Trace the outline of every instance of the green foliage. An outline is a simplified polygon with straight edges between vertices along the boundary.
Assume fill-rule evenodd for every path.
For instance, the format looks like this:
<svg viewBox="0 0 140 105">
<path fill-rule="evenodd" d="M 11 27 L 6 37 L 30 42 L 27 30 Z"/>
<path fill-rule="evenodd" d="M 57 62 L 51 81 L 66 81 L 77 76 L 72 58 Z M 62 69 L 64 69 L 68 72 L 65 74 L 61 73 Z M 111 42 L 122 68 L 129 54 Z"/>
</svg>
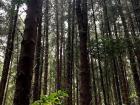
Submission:
<svg viewBox="0 0 140 105">
<path fill-rule="evenodd" d="M 68 95 L 65 91 L 59 90 L 56 92 L 52 93 L 48 96 L 45 95 L 40 98 L 41 99 L 36 101 L 31 105 L 51 105 L 55 104 L 59 105 L 62 104 L 62 100 L 66 97 L 68 97 Z"/>
<path fill-rule="evenodd" d="M 138 98 L 136 91 L 133 91 L 130 96 L 129 98 L 131 99 L 135 99 Z"/>
<path fill-rule="evenodd" d="M 116 39 L 102 38 L 98 38 L 98 45 L 99 49 L 100 57 L 103 58 L 105 54 L 108 55 L 112 55 L 113 53 L 114 56 L 120 54 L 120 53 L 123 54 L 124 54 L 124 53 L 126 50 L 127 46 L 126 39 L 122 38 Z M 98 51 L 97 46 L 97 41 L 95 40 L 91 40 L 90 45 L 88 46 L 90 46 L 92 51 L 90 52 L 95 55 L 94 56 L 96 59 L 97 55 L 97 51 L 98 53 L 97 49 Z"/>
</svg>

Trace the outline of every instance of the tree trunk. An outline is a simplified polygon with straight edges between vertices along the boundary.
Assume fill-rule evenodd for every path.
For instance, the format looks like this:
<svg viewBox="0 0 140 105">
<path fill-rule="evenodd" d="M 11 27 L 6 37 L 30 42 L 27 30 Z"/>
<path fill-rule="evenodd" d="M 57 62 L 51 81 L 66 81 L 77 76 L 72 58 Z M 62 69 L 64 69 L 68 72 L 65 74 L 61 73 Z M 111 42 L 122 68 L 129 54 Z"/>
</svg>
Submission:
<svg viewBox="0 0 140 105">
<path fill-rule="evenodd" d="M 127 32 L 129 32 L 127 26 L 124 15 L 122 11 L 121 3 L 120 0 L 117 0 L 118 6 L 117 4 L 118 11 L 119 11 L 122 22 L 122 24 L 124 28 L 124 33 L 125 35 L 124 36 L 126 40 L 127 44 L 128 55 L 130 60 L 130 63 L 132 71 L 134 81 L 135 85 L 138 98 L 139 104 L 140 102 L 140 80 L 137 69 L 137 64 L 135 58 L 135 54 L 133 48 L 133 44 L 129 33 Z"/>
<path fill-rule="evenodd" d="M 44 79 L 44 83 L 43 94 L 47 94 L 48 82 L 48 62 L 49 48 L 48 36 L 49 26 L 48 28 L 49 24 L 49 15 L 48 17 L 49 13 L 48 15 L 49 9 L 49 0 L 46 0 L 46 2 L 45 7 L 46 5 L 45 10 L 45 38 L 46 42 L 45 47 L 45 66 Z"/>
<path fill-rule="evenodd" d="M 72 36 L 71 31 L 71 0 L 68 0 L 68 32 L 67 47 L 67 89 L 69 97 L 67 99 L 67 105 L 72 105 L 72 57 L 71 54 L 72 56 L 71 52 L 72 54 L 71 49 L 72 45 L 71 40 L 72 42 L 71 38 L 71 34 Z"/>
<path fill-rule="evenodd" d="M 56 5 L 55 3 L 56 11 L 56 76 L 57 74 L 56 81 L 56 87 L 58 91 L 61 87 L 61 77 L 60 64 L 60 41 L 59 43 L 60 39 L 59 28 L 59 10 L 58 6 L 59 4 L 58 0 L 56 0 Z"/>
<path fill-rule="evenodd" d="M 77 29 L 76 27 L 75 37 L 76 41 L 75 39 L 75 59 L 76 73 L 76 97 L 77 101 L 76 104 L 79 105 L 79 46 L 78 41 L 79 43 L 78 38 L 78 34 Z"/>
<path fill-rule="evenodd" d="M 97 94 L 97 89 L 96 82 L 94 81 L 96 81 L 95 77 L 95 73 L 93 65 L 94 65 L 93 59 L 92 54 L 90 60 L 91 58 L 91 65 L 92 75 L 93 81 L 92 79 L 93 83 L 92 81 L 93 85 L 93 89 L 94 93 L 93 91 L 94 95 L 94 101 L 95 105 L 98 105 Z"/>
<path fill-rule="evenodd" d="M 0 105 L 2 105 L 4 93 L 6 86 L 8 76 L 10 63 L 13 52 L 14 45 L 14 41 L 16 29 L 17 20 L 18 18 L 19 4 L 17 4 L 16 11 L 15 10 L 15 5 L 16 5 L 14 0 L 12 0 L 11 14 L 9 15 L 11 15 L 10 19 L 9 30 L 8 36 L 7 45 L 5 56 L 3 68 L 1 81 L 0 82 Z M 15 15 L 12 14 L 16 13 L 15 14 Z"/>
<path fill-rule="evenodd" d="M 35 62 L 36 60 L 35 65 L 34 79 L 33 94 L 33 101 L 35 101 L 39 99 L 40 99 L 40 95 L 39 91 L 40 85 L 39 81 L 41 81 L 38 79 L 42 79 L 39 77 L 41 76 L 40 72 L 41 68 L 40 69 L 41 63 L 41 42 L 42 32 L 41 34 L 42 28 L 42 24 L 41 26 L 42 22 L 42 0 L 40 0 L 39 7 L 38 16 L 37 20 L 38 18 L 37 22 L 38 20 L 37 34 L 38 34 L 36 48 L 36 55 Z"/>
<path fill-rule="evenodd" d="M 71 38 L 71 34 L 72 36 L 71 31 L 71 0 L 69 0 L 68 3 L 69 7 L 68 8 L 68 35 L 67 50 L 67 87 L 69 96 L 67 102 L 68 105 L 72 105 L 72 65 L 71 62 L 72 64 L 71 59 L 72 61 L 71 57 L 72 59 L 71 52 L 71 45 L 72 47 Z"/>
<path fill-rule="evenodd" d="M 23 40 L 21 44 L 21 48 L 20 57 L 18 65 L 16 81 L 16 86 L 14 98 L 13 105 L 29 105 L 30 103 L 30 92 L 31 88 L 32 76 L 34 61 L 34 55 L 37 35 L 38 15 L 38 13 L 40 9 L 40 0 L 29 0 L 27 3 L 28 8 L 27 12 L 27 16 L 25 22 L 25 28 L 23 38 Z"/>
<path fill-rule="evenodd" d="M 124 104 L 129 105 L 130 105 L 129 94 L 129 89 L 128 85 L 127 76 L 125 74 L 126 69 L 125 71 L 124 67 L 123 63 L 124 65 L 124 63 L 121 56 L 119 56 L 118 59 L 119 65 L 118 63 L 119 69 L 119 76 L 121 87 L 122 98 L 124 103 Z"/>
<path fill-rule="evenodd" d="M 81 0 L 76 0 L 76 9 L 77 19 L 79 31 L 80 41 L 80 105 L 90 105 L 92 97 L 91 88 L 91 83 L 89 63 L 88 55 L 87 44 L 87 40 L 88 28 L 88 24 L 87 9 L 87 0 L 85 0 L 81 2 Z"/>
</svg>

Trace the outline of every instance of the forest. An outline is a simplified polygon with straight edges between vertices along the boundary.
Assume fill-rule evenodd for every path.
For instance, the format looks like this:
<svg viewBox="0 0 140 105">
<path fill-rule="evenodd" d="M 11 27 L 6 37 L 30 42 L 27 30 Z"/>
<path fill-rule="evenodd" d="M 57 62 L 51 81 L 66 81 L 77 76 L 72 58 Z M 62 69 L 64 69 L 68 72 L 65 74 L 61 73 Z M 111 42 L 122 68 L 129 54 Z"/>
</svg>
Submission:
<svg viewBox="0 0 140 105">
<path fill-rule="evenodd" d="M 0 105 L 140 105 L 140 0 L 0 0 Z"/>
</svg>

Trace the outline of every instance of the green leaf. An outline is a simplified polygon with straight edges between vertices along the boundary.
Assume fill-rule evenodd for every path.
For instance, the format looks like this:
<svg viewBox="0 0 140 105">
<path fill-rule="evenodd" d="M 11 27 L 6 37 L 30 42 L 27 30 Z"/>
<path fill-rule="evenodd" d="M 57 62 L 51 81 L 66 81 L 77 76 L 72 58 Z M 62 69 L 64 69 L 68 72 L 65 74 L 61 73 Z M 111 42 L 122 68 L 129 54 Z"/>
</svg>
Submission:
<svg viewBox="0 0 140 105">
<path fill-rule="evenodd" d="M 55 92 L 50 94 L 49 96 L 45 95 L 44 95 L 39 99 L 41 100 L 38 100 L 31 104 L 32 105 L 48 105 L 59 104 L 60 105 L 61 104 L 63 99 L 67 97 L 68 97 L 68 95 L 65 91 L 59 90 Z"/>
</svg>

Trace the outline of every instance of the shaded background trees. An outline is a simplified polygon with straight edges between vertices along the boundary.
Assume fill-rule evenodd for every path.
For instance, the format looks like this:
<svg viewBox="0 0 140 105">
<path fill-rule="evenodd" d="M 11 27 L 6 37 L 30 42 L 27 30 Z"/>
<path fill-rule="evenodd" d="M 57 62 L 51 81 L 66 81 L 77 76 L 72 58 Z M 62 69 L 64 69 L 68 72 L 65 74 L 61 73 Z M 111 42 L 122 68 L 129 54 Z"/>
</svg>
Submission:
<svg viewBox="0 0 140 105">
<path fill-rule="evenodd" d="M 64 104 L 73 105 L 90 105 L 88 104 L 97 105 L 132 105 L 130 104 L 139 105 L 140 103 L 140 46 L 139 48 L 140 40 L 140 4 L 139 0 L 60 0 L 31 0 L 27 1 L 21 0 L 2 0 L 0 4 L 0 75 L 1 79 L 0 84 L 0 105 L 10 105 L 12 102 L 15 105 L 27 105 L 39 99 L 43 95 L 47 94 L 47 95 L 56 90 L 66 90 L 69 96 L 64 102 Z"/>
</svg>

